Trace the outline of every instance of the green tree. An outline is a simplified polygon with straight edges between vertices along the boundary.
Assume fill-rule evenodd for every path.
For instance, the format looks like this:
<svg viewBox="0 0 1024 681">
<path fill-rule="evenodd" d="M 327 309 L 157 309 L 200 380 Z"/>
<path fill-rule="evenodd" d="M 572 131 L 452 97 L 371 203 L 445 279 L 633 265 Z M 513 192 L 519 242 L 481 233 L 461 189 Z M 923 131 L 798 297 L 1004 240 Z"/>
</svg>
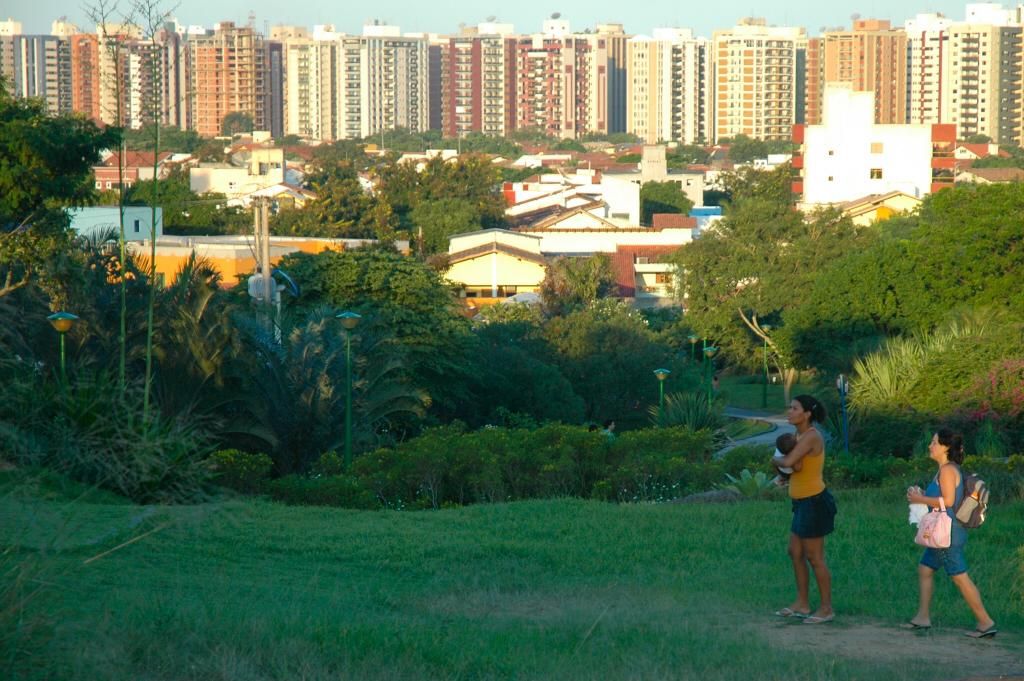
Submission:
<svg viewBox="0 0 1024 681">
<path fill-rule="evenodd" d="M 7 92 L 5 84 L 0 79 L 0 297 L 23 287 L 53 268 L 68 248 L 69 238 L 65 208 L 86 205 L 96 200 L 91 166 L 99 161 L 100 151 L 117 144 L 121 132 L 114 127 L 102 131 L 93 123 L 78 115 L 49 116 L 40 100 L 15 98 Z"/>
<path fill-rule="evenodd" d="M 315 255 L 297 254 L 286 257 L 280 264 L 302 287 L 301 308 L 327 304 L 338 310 L 352 310 L 392 331 L 396 343 L 404 347 L 413 385 L 426 391 L 435 406 L 433 411 L 440 416 L 453 413 L 470 394 L 468 390 L 471 352 L 475 345 L 470 323 L 462 314 L 453 291 L 437 272 L 424 263 L 383 247 L 376 247 L 342 252 L 328 251 Z"/>
<path fill-rule="evenodd" d="M 421 255 L 428 255 L 447 252 L 449 236 L 477 230 L 481 228 L 481 218 L 475 206 L 465 199 L 451 198 L 453 199 L 425 200 L 419 201 L 411 211 L 410 218 L 417 229 L 416 238 L 420 245 Z"/>
<path fill-rule="evenodd" d="M 437 158 L 430 159 L 419 171 L 413 163 L 394 163 L 376 168 L 378 182 L 375 193 L 378 202 L 386 204 L 391 210 L 395 220 L 396 228 L 412 236 L 418 227 L 412 216 L 413 209 L 421 202 L 433 202 L 457 199 L 472 207 L 479 217 L 480 228 L 502 227 L 505 223 L 504 201 L 499 191 L 499 180 L 497 171 L 486 158 L 478 155 L 450 162 Z"/>
<path fill-rule="evenodd" d="M 160 183 L 160 205 L 163 209 L 163 223 L 165 234 L 239 234 L 250 233 L 252 228 L 251 214 L 239 207 L 227 206 L 227 197 L 219 193 L 207 193 L 200 196 L 191 191 L 187 170 L 175 167 Z M 142 180 L 125 191 L 125 205 L 148 205 L 153 189 L 151 180 Z"/>
<path fill-rule="evenodd" d="M 781 324 L 783 311 L 800 301 L 810 289 L 821 270 L 838 257 L 870 238 L 870 231 L 857 229 L 836 210 L 822 211 L 806 218 L 788 202 L 763 191 L 762 182 L 753 182 L 750 194 L 735 193 L 724 218 L 698 240 L 681 248 L 673 258 L 679 267 L 683 300 L 687 310 L 687 319 L 701 337 L 713 339 L 732 363 L 757 365 L 762 344 L 766 342 L 785 379 L 786 398 L 795 378 L 799 360 L 788 343 Z"/>
<path fill-rule="evenodd" d="M 474 403 L 485 406 L 478 415 L 468 414 L 489 423 L 501 422 L 503 413 L 524 415 L 538 422 L 553 421 L 580 423 L 584 419 L 585 405 L 559 367 L 551 348 L 543 337 L 542 322 L 539 308 L 535 305 L 502 303 L 485 308 L 479 316 L 483 319 L 475 327 L 478 344 L 474 357 L 475 369 L 473 373 L 478 379 L 474 387 Z"/>
<path fill-rule="evenodd" d="M 347 352 L 345 334 L 332 306 L 320 305 L 300 314 L 286 317 L 280 332 L 280 341 L 256 319 L 239 317 L 245 351 L 244 362 L 249 368 L 250 388 L 259 398 L 261 420 L 269 426 L 272 434 L 263 444 L 270 445 L 276 470 L 281 474 L 304 472 L 325 452 L 339 449 L 344 441 L 344 413 L 347 396 L 346 374 Z M 394 343 L 391 331 L 379 317 L 369 317 L 352 336 L 353 372 L 353 444 L 358 452 L 394 443 L 423 417 L 427 396 L 415 387 L 408 374 L 404 348 Z"/>
<path fill-rule="evenodd" d="M 574 392 L 585 400 L 587 419 L 597 421 L 611 419 L 640 425 L 646 418 L 646 406 L 657 400 L 658 386 L 652 372 L 655 368 L 665 367 L 682 374 L 670 348 L 660 343 L 648 327 L 642 314 L 618 301 L 604 300 L 562 316 L 551 318 L 544 327 L 544 336 L 555 355 L 555 362 L 572 385 Z"/>
<path fill-rule="evenodd" d="M 204 144 L 204 140 L 195 130 L 182 130 L 174 126 L 161 126 L 159 132 L 162 149 L 182 153 L 194 153 Z M 154 151 L 156 135 L 156 126 L 151 122 L 138 129 L 125 129 L 125 144 L 128 149 L 140 151 Z"/>
<path fill-rule="evenodd" d="M 298 210 L 281 212 L 272 219 L 271 226 L 274 233 L 337 238 L 370 238 L 374 236 L 373 217 L 374 199 L 365 192 L 353 164 L 333 156 L 319 158 L 306 182 L 317 198 Z"/>
<path fill-rule="evenodd" d="M 235 111 L 227 114 L 222 121 L 221 132 L 223 136 L 232 136 L 252 132 L 254 128 L 254 121 L 252 116 L 248 113 Z"/>
<path fill-rule="evenodd" d="M 549 263 L 540 291 L 544 311 L 551 316 L 561 315 L 586 306 L 600 298 L 613 294 L 616 290 L 615 274 L 609 257 L 605 254 L 599 254 L 589 257 L 557 257 Z"/>
<path fill-rule="evenodd" d="M 756 159 L 762 159 L 767 157 L 768 151 L 768 147 L 765 141 L 740 134 L 728 140 L 721 140 L 720 143 L 724 144 L 728 144 L 728 159 L 734 163 L 749 163 Z"/>
<path fill-rule="evenodd" d="M 643 184 L 640 191 L 641 211 L 641 224 L 648 226 L 652 225 L 652 216 L 657 213 L 688 214 L 693 204 L 680 187 L 678 183 L 671 181 L 664 182 L 648 182 Z"/>
<path fill-rule="evenodd" d="M 798 303 L 784 314 L 792 348 L 807 364 L 838 367 L 849 364 L 850 357 L 836 359 L 833 349 L 876 344 L 879 337 L 929 331 L 951 311 L 969 306 L 1011 310 L 1024 309 L 1024 293 L 1018 283 L 1024 275 L 1024 256 L 1018 247 L 1020 228 L 1013 217 L 1024 211 L 1024 185 L 1014 184 L 963 185 L 927 196 L 918 214 L 880 224 L 881 238 L 846 250 L 821 269 Z"/>
<path fill-rule="evenodd" d="M 666 157 L 667 163 L 669 168 L 682 168 L 692 164 L 702 164 L 707 163 L 709 156 L 708 152 L 704 147 L 693 145 L 680 145 L 673 149 L 669 149 Z"/>
</svg>

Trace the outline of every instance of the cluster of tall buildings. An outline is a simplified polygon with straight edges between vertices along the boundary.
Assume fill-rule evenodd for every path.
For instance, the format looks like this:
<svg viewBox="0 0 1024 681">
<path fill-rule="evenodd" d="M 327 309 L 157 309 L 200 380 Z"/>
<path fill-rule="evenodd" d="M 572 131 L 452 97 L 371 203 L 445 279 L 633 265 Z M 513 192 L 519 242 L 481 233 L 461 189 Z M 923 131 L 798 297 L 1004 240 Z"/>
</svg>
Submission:
<svg viewBox="0 0 1024 681">
<path fill-rule="evenodd" d="M 820 123 L 826 83 L 845 83 L 857 91 L 873 91 L 876 123 L 955 124 L 959 138 L 982 134 L 1002 143 L 1021 144 L 1024 127 L 1024 4 L 1012 9 L 988 3 L 967 5 L 963 22 L 937 14 L 920 14 L 895 28 L 886 20 L 854 19 L 851 29 L 826 30 L 811 38 L 803 28 L 769 26 L 761 19 L 746 19 L 705 39 L 683 28 L 655 29 L 651 35 L 628 35 L 619 23 L 573 33 L 567 20 L 554 14 L 535 35 L 517 35 L 512 25 L 489 21 L 451 35 L 402 33 L 398 27 L 377 22 L 365 26 L 361 35 L 340 34 L 331 26 L 271 28 L 265 36 L 252 26 L 223 22 L 212 30 L 169 23 L 147 36 L 133 26 L 104 26 L 88 34 L 63 21 L 55 22 L 50 35 L 24 35 L 17 21 L 0 22 L 0 73 L 19 96 L 43 97 L 53 112 L 79 111 L 101 122 L 138 127 L 158 117 L 164 123 L 210 136 L 219 134 L 225 115 L 238 112 L 250 117 L 256 129 L 326 141 L 368 137 L 399 126 L 413 131 L 440 130 L 452 138 L 472 132 L 501 136 L 525 128 L 564 138 L 628 131 L 648 142 L 711 143 L 741 134 L 766 140 L 791 138 L 793 125 Z"/>
</svg>

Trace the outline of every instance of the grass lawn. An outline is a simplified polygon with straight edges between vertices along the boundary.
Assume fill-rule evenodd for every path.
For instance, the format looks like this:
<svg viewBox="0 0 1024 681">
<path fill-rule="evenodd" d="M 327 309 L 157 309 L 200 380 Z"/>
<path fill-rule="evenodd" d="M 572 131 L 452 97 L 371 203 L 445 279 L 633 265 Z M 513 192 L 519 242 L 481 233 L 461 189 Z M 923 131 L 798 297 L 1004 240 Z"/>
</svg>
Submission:
<svg viewBox="0 0 1024 681">
<path fill-rule="evenodd" d="M 786 501 L 712 505 L 616 505 L 567 499 L 470 507 L 431 512 L 365 512 L 284 506 L 262 501 L 238 501 L 187 507 L 142 508 L 100 497 L 75 502 L 0 491 L 0 541 L 9 548 L 5 559 L 38 564 L 44 589 L 26 619 L 47 618 L 34 640 L 20 643 L 30 652 L 6 678 L 191 680 L 338 679 L 927 679 L 1024 673 L 1021 545 L 1024 541 L 1024 503 L 998 506 L 986 526 L 972 533 L 968 550 L 973 575 L 1002 631 L 993 641 L 972 641 L 960 635 L 973 621 L 947 578 L 937 579 L 932 632 L 917 635 L 897 628 L 915 610 L 917 550 L 900 496 L 871 490 L 839 493 L 838 531 L 828 540 L 838 620 L 816 627 L 772 617 L 772 611 L 792 600 L 792 576 L 784 548 L 790 515 Z M 157 531 L 87 564 L 88 560 L 151 530 Z"/>
<path fill-rule="evenodd" d="M 724 397 L 728 406 L 737 408 L 753 410 L 763 410 L 772 413 L 782 413 L 787 406 L 784 401 L 784 391 L 781 383 L 769 384 L 767 392 L 767 407 L 762 409 L 762 398 L 764 386 L 760 377 L 740 376 L 722 376 L 720 380 L 720 392 Z M 814 385 L 797 382 L 793 387 L 792 395 L 798 395 L 804 393 L 813 393 L 820 388 Z"/>
</svg>

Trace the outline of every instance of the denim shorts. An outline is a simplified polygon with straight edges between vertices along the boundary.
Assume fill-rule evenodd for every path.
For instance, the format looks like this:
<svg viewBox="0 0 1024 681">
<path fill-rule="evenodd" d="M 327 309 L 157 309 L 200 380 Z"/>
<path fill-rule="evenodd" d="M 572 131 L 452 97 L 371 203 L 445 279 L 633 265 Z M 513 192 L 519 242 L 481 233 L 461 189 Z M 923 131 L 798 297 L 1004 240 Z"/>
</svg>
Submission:
<svg viewBox="0 0 1024 681">
<path fill-rule="evenodd" d="M 824 537 L 834 531 L 834 518 L 837 512 L 836 500 L 827 489 L 817 495 L 800 499 L 792 499 L 793 519 L 790 532 L 802 538 L 811 538 Z"/>
<path fill-rule="evenodd" d="M 968 572 L 964 551 L 967 538 L 967 531 L 954 519 L 951 537 L 951 545 L 948 549 L 926 548 L 919 563 L 936 571 L 943 568 L 950 577 Z"/>
</svg>

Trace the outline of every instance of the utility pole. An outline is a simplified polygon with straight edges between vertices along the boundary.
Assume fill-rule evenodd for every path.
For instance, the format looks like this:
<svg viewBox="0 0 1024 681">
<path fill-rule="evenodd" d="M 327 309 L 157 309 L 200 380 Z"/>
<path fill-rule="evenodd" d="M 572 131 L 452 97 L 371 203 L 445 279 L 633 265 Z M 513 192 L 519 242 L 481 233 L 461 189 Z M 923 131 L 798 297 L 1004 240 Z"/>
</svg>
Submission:
<svg viewBox="0 0 1024 681">
<path fill-rule="evenodd" d="M 264 303 L 268 308 L 272 306 L 273 302 L 272 288 L 273 280 L 271 272 L 270 251 L 269 206 L 269 201 L 267 197 L 262 197 L 259 202 L 259 207 L 261 215 L 260 221 L 263 236 L 262 241 L 262 249 L 261 260 Z"/>
</svg>

